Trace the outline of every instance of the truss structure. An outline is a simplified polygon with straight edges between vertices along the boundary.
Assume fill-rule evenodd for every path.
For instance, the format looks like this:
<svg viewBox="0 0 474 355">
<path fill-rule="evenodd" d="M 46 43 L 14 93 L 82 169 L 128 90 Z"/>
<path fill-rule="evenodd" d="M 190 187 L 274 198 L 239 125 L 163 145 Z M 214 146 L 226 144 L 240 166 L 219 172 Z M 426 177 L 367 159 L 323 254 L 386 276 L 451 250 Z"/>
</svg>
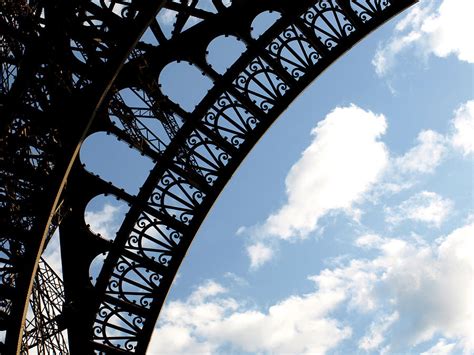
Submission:
<svg viewBox="0 0 474 355">
<path fill-rule="evenodd" d="M 243 159 L 266 130 L 306 86 L 362 38 L 416 1 L 410 0 L 0 0 L 0 285 L 0 353 L 95 354 L 145 354 L 159 313 L 177 270 L 206 214 Z M 122 189 L 87 170 L 78 157 L 81 146 L 86 138 L 95 132 L 106 132 L 115 136 L 155 163 L 137 195 Z M 213 82 L 213 86 L 192 110 L 169 97 L 160 82 L 160 74 L 169 64 L 187 62 Z M 126 202 L 130 209 L 112 241 L 94 233 L 84 221 L 84 211 L 89 201 L 102 193 Z M 208 51 L 211 41 L 220 37 L 240 41 L 246 48 L 226 70 L 219 71 L 208 63 Z M 63 280 L 40 258 L 51 236 L 58 229 L 60 234 Z M 252 29 L 260 15 L 270 13 L 279 15 L 256 35 Z M 96 281 L 91 281 L 89 270 L 92 262 L 98 255 L 107 255 Z"/>
</svg>

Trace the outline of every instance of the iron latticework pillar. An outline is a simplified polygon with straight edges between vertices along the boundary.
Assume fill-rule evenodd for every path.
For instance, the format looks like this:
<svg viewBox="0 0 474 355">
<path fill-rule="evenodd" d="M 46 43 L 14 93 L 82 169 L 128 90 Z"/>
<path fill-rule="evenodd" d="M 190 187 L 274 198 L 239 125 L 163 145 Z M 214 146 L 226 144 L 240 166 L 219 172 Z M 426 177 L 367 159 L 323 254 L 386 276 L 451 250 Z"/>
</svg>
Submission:
<svg viewBox="0 0 474 355">
<path fill-rule="evenodd" d="M 64 329 L 63 313 L 64 299 L 64 290 L 62 280 L 45 261 L 41 258 L 35 277 L 30 302 L 30 307 L 31 317 L 28 317 L 25 330 L 23 334 L 23 342 L 22 351 L 27 353 L 29 349 L 36 348 L 38 353 L 43 354 L 68 354 L 68 347 L 62 332 Z"/>
<path fill-rule="evenodd" d="M 416 0 L 105 0 L 0 0 L 0 120 L 0 333 L 3 337 L 0 353 L 13 354 L 34 348 L 41 353 L 104 354 L 145 353 L 157 318 L 175 274 L 206 214 L 243 159 L 268 128 L 306 86 L 362 38 L 404 9 Z M 155 164 L 136 196 L 88 171 L 78 157 L 82 142 L 96 132 L 107 132 L 138 151 Z M 160 75 L 169 64 L 187 62 L 213 82 L 213 86 L 193 109 L 168 96 L 160 81 Z M 128 203 L 129 209 L 113 240 L 107 240 L 91 231 L 84 221 L 85 208 L 91 199 L 104 193 Z M 219 71 L 208 62 L 208 47 L 213 40 L 220 37 L 240 41 L 246 48 L 225 71 Z M 49 239 L 59 226 L 62 256 L 63 281 L 40 259 Z M 256 18 L 263 13 L 275 13 L 279 15 L 256 36 L 251 30 Z M 92 261 L 100 254 L 107 255 L 96 281 L 91 283 L 89 271 Z M 29 308 L 35 318 L 27 317 Z"/>
</svg>

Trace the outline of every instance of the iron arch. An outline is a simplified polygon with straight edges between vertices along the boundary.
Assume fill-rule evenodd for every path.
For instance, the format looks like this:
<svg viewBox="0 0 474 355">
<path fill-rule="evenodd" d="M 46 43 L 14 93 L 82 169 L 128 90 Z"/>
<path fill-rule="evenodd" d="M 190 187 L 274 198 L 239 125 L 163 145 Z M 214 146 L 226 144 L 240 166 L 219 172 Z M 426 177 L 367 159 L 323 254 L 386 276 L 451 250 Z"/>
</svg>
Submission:
<svg viewBox="0 0 474 355">
<path fill-rule="evenodd" d="M 416 1 L 412 0 L 302 0 L 296 3 L 288 0 L 255 0 L 213 1 L 204 7 L 199 0 L 188 1 L 82 0 L 55 3 L 25 0 L 21 2 L 8 2 L 2 13 L 3 40 L 7 55 L 2 58 L 2 91 L 0 95 L 2 122 L 2 179 L 0 208 L 2 217 L 0 287 L 0 328 L 6 335 L 1 351 L 14 354 L 36 347 L 40 352 L 59 351 L 75 354 L 144 354 L 155 323 L 177 270 L 205 216 L 236 169 L 258 140 L 301 91 L 336 60 L 369 33 Z M 86 170 L 77 157 L 83 140 L 97 132 L 108 132 L 156 163 L 137 194 L 133 194 Z M 181 60 L 189 61 L 214 84 L 193 110 L 184 110 L 182 103 L 169 99 L 157 80 L 166 64 Z M 89 200 L 98 195 L 113 195 L 130 207 L 112 242 L 96 236 L 84 222 L 84 210 Z M 206 61 L 206 50 L 213 39 L 229 33 L 245 44 L 246 50 L 225 72 L 219 73 Z M 40 257 L 52 233 L 58 228 L 60 233 L 64 280 L 60 280 Z M 252 37 L 251 26 L 255 18 L 264 11 L 274 11 L 282 15 L 257 38 Z M 25 320 L 28 307 L 43 297 L 54 300 L 47 312 L 35 306 L 37 321 Z M 89 273 L 91 264 L 98 254 L 106 255 L 102 268 L 92 284 Z M 142 102 L 136 105 L 119 94 L 126 88 L 138 88 Z M 68 345 L 60 334 L 64 329 L 68 332 Z"/>
</svg>

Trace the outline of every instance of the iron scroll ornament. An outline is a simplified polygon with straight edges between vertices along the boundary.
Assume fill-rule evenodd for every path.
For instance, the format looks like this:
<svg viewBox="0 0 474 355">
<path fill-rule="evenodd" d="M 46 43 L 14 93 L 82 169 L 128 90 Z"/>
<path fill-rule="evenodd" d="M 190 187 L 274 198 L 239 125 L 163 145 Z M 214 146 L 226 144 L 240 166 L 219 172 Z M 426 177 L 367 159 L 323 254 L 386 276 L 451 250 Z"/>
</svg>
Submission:
<svg viewBox="0 0 474 355">
<path fill-rule="evenodd" d="M 61 327 L 68 330 L 69 351 L 74 354 L 104 354 L 145 353 L 157 318 L 177 270 L 206 214 L 243 159 L 262 135 L 303 89 L 338 58 L 373 30 L 415 2 L 411 0 L 302 0 L 297 3 L 286 0 L 269 0 L 211 1 L 216 11 L 211 12 L 199 7 L 199 1 L 167 1 L 156 6 L 149 17 L 145 17 L 139 1 L 100 1 L 82 4 L 74 13 L 85 34 L 71 30 L 71 38 L 67 40 L 72 56 L 66 59 L 69 76 L 52 88 L 70 88 L 69 103 L 85 103 L 94 109 L 81 112 L 87 123 L 78 125 L 89 135 L 100 131 L 114 135 L 156 163 L 138 194 L 133 195 L 91 173 L 76 159 L 67 175 L 67 184 L 60 194 L 65 213 L 59 220 L 64 281 L 64 303 L 60 320 Z M 158 79 L 164 67 L 175 61 L 188 61 L 214 82 L 214 86 L 193 110 L 186 110 L 180 102 L 174 102 L 163 93 Z M 84 210 L 90 200 L 100 194 L 113 195 L 131 207 L 112 242 L 91 232 L 84 220 Z M 206 51 L 210 42 L 221 35 L 235 36 L 246 45 L 245 53 L 223 74 L 218 73 L 206 60 Z M 46 86 L 37 93 L 24 95 L 24 100 L 32 103 L 40 115 L 57 108 L 60 95 L 53 96 L 51 86 Z M 125 25 L 137 29 L 135 35 L 142 33 L 148 24 L 156 40 L 154 45 L 140 41 L 121 46 L 120 39 Z M 252 37 L 251 26 L 254 18 L 266 11 L 277 12 L 281 17 L 258 38 Z M 163 8 L 176 12 L 173 32 L 166 35 L 154 18 Z M 63 170 L 55 168 L 64 164 L 55 150 L 49 155 L 39 155 L 50 163 L 52 171 L 47 173 L 64 179 Z M 72 134 L 59 123 L 47 121 L 48 128 L 59 126 L 49 137 L 50 141 L 68 141 Z M 90 280 L 89 267 L 97 255 L 105 255 L 103 267 L 95 283 Z M 42 83 L 53 74 L 48 66 L 38 66 L 37 82 Z M 128 88 L 140 98 L 139 107 L 131 105 L 121 93 Z M 115 60 L 116 66 L 107 74 L 97 75 L 97 70 Z M 159 135 L 148 122 L 150 118 L 163 127 Z M 6 349 L 13 349 L 14 337 L 7 334 Z M 196 24 L 187 30 L 186 24 L 192 17 Z M 48 26 L 47 22 L 38 28 L 38 33 Z M 101 40 L 90 40 L 98 35 Z"/>
</svg>

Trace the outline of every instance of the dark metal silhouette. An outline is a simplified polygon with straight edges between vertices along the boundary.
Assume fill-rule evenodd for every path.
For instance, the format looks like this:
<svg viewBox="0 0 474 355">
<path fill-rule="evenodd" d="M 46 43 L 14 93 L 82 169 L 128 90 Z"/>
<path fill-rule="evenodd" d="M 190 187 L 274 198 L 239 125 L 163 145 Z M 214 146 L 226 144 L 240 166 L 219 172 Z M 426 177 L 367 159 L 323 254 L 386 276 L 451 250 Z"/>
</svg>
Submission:
<svg viewBox="0 0 474 355">
<path fill-rule="evenodd" d="M 320 73 L 367 34 L 416 1 L 414 0 L 182 0 L 80 0 L 58 1 L 34 0 L 0 0 L 0 55 L 1 59 L 0 108 L 1 132 L 0 137 L 0 334 L 2 354 L 26 353 L 33 347 L 40 353 L 105 354 L 145 353 L 157 318 L 175 274 L 199 226 L 222 189 L 251 148 L 280 114 Z M 109 132 L 156 163 L 138 194 L 133 195 L 87 171 L 77 156 L 84 138 L 96 132 Z M 213 86 L 193 110 L 186 110 L 182 102 L 174 102 L 160 85 L 159 78 L 164 67 L 173 62 L 188 62 L 213 81 Z M 84 222 L 85 207 L 92 197 L 106 193 L 126 202 L 130 207 L 112 242 L 93 233 Z M 247 48 L 224 73 L 220 73 L 207 62 L 208 43 L 222 35 L 234 36 Z M 41 258 L 42 251 L 59 226 L 64 283 Z M 94 258 L 101 254 L 106 255 L 100 274 L 95 282 L 90 281 L 89 268 Z M 266 26 L 253 21 L 258 15 L 268 11 L 278 14 L 278 19 Z M 263 34 L 252 37 L 252 23 Z M 165 21 L 173 23 L 173 31 L 166 32 Z M 161 124 L 160 134 L 153 128 Z M 67 330 L 68 345 L 63 336 Z"/>
</svg>

